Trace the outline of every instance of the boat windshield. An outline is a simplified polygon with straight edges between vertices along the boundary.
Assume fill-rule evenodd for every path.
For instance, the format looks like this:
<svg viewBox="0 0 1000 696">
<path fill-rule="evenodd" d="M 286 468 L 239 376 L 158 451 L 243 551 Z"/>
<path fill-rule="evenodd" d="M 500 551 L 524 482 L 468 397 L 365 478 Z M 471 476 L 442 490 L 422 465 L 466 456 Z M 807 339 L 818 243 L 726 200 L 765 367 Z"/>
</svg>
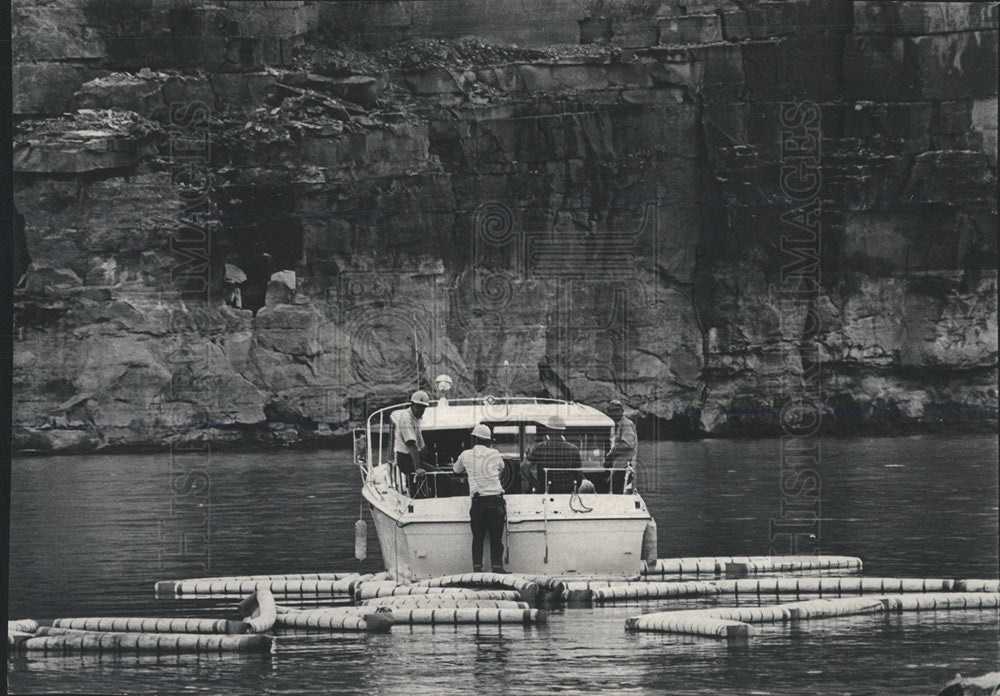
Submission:
<svg viewBox="0 0 1000 696">
<path fill-rule="evenodd" d="M 513 425 L 499 425 L 493 428 L 493 447 L 505 456 L 521 456 L 520 430 L 519 426 Z M 527 437 L 533 437 L 536 429 L 536 425 L 526 425 L 525 430 Z"/>
</svg>

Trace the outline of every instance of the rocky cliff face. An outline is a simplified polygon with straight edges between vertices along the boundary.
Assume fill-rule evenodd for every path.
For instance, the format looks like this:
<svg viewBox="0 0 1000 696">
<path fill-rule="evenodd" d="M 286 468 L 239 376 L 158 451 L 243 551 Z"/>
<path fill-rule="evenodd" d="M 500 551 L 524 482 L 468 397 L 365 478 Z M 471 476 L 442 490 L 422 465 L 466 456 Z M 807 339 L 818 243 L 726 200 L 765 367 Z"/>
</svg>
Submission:
<svg viewBox="0 0 1000 696">
<path fill-rule="evenodd" d="M 617 397 L 664 435 L 778 433 L 778 414 L 807 387 L 824 409 L 824 428 L 841 432 L 995 426 L 997 405 L 996 234 L 997 4 L 818 0 L 668 4 L 640 18 L 613 18 L 611 44 L 526 49 L 477 41 L 420 39 L 429 22 L 373 6 L 404 42 L 362 52 L 333 41 L 337 19 L 314 3 L 189 3 L 176 1 L 24 0 L 15 3 L 16 206 L 24 218 L 24 281 L 16 296 L 15 419 L 17 447 L 40 450 L 153 447 L 184 441 L 298 443 L 338 437 L 373 407 L 393 402 L 446 371 L 462 395 L 511 392 L 563 396 L 598 405 Z M 242 308 L 227 306 L 226 263 L 243 270 Z"/>
</svg>

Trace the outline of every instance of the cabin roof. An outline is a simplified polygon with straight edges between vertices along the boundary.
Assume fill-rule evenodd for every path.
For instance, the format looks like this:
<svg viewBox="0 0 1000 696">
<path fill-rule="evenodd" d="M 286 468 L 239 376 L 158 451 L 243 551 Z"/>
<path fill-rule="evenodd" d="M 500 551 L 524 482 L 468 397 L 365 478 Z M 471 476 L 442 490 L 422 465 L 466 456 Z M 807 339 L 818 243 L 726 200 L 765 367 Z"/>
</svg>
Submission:
<svg viewBox="0 0 1000 696">
<path fill-rule="evenodd" d="M 482 402 L 441 405 L 437 404 L 428 407 L 421 419 L 421 429 L 425 431 L 470 428 L 481 422 L 492 424 L 517 423 L 525 423 L 546 424 L 552 416 L 557 415 L 563 419 L 568 428 L 591 427 L 610 427 L 614 424 L 611 418 L 596 408 L 578 403 L 563 402 L 515 403 L 506 402 L 501 399 L 491 404 Z M 378 425 L 375 419 L 372 425 Z M 400 408 L 407 406 L 403 403 Z"/>
</svg>

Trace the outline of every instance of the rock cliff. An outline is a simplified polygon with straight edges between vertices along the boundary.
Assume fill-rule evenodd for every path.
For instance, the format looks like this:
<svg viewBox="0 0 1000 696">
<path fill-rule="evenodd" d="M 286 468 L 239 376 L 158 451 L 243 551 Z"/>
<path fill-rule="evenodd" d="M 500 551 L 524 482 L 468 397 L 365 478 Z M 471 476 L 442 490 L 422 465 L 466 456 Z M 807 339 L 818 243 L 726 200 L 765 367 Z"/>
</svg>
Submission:
<svg viewBox="0 0 1000 696">
<path fill-rule="evenodd" d="M 614 15 L 608 43 L 520 47 L 472 38 L 437 40 L 430 4 L 344 3 L 341 16 L 312 2 L 189 3 L 178 0 L 18 0 L 14 5 L 15 202 L 22 224 L 15 309 L 15 447 L 45 451 L 156 447 L 195 440 L 234 444 L 322 442 L 342 435 L 369 411 L 449 372 L 461 395 L 513 393 L 565 396 L 599 406 L 620 397 L 643 426 L 671 436 L 775 434 L 782 409 L 809 390 L 829 432 L 893 432 L 914 429 L 997 427 L 996 3 L 816 0 L 650 3 L 640 16 Z M 240 308 L 233 305 L 228 265 L 242 271 Z M 382 42 L 347 40 L 360 25 Z M 489 16 L 488 3 L 474 3 L 477 17 Z"/>
</svg>

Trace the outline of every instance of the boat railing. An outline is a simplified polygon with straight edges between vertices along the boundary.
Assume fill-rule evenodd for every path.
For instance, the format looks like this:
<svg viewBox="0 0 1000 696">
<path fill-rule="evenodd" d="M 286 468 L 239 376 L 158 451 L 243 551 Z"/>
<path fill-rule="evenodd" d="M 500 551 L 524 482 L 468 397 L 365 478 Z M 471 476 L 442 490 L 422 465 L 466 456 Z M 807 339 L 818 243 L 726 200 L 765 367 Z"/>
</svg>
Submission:
<svg viewBox="0 0 1000 696">
<path fill-rule="evenodd" d="M 621 494 L 629 494 L 634 492 L 634 469 L 630 466 L 618 469 L 599 467 L 569 468 L 545 468 L 544 489 L 546 493 L 572 493 L 585 479 L 594 484 L 596 493 Z"/>
<path fill-rule="evenodd" d="M 415 498 L 453 497 L 451 483 L 452 477 L 458 476 L 449 469 L 445 469 L 434 471 L 425 470 L 425 475 L 421 477 L 402 471 L 394 461 L 388 460 L 381 465 L 387 467 L 387 485 L 406 497 Z"/>
<path fill-rule="evenodd" d="M 635 492 L 633 468 L 629 467 L 622 469 L 612 469 L 600 467 L 579 468 L 545 468 L 544 493 L 573 493 L 585 479 L 594 484 L 595 493 L 612 495 L 631 494 Z M 443 498 L 469 495 L 465 475 L 456 474 L 450 469 L 426 470 L 423 477 L 403 472 L 391 459 L 383 464 L 387 469 L 386 484 L 406 498 Z"/>
</svg>

